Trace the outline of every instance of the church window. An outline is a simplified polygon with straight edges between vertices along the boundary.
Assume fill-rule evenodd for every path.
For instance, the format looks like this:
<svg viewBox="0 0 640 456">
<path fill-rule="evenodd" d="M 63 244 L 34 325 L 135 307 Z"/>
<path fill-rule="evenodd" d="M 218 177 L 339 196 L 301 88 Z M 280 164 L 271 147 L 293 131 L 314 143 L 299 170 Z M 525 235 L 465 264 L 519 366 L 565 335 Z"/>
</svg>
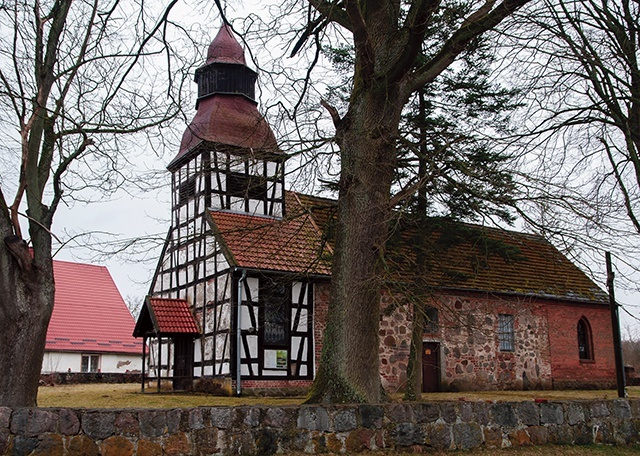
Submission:
<svg viewBox="0 0 640 456">
<path fill-rule="evenodd" d="M 437 333 L 439 329 L 438 318 L 438 309 L 429 305 L 425 310 L 425 315 L 423 331 L 426 334 L 433 334 Z"/>
<path fill-rule="evenodd" d="M 515 347 L 514 338 L 515 340 L 514 321 L 514 316 L 509 314 L 499 314 L 498 319 L 499 328 L 498 329 L 499 347 L 500 351 L 510 352 L 514 351 Z"/>
<path fill-rule="evenodd" d="M 236 197 L 262 200 L 266 198 L 267 190 L 266 182 L 260 177 L 231 172 L 227 178 L 227 191 L 229 195 Z"/>
<path fill-rule="evenodd" d="M 270 282 L 261 289 L 260 295 L 262 298 L 262 302 L 264 311 L 263 342 L 265 346 L 274 347 L 288 347 L 288 328 L 289 298 L 288 287 L 284 284 Z"/>
<path fill-rule="evenodd" d="M 196 182 L 195 177 L 192 177 L 180 184 L 179 189 L 179 204 L 182 205 L 186 203 L 189 199 L 194 197 L 196 190 Z"/>
<path fill-rule="evenodd" d="M 590 326 L 586 318 L 584 317 L 579 320 L 577 328 L 578 342 L 579 360 L 593 360 L 593 355 L 592 340 Z"/>
</svg>

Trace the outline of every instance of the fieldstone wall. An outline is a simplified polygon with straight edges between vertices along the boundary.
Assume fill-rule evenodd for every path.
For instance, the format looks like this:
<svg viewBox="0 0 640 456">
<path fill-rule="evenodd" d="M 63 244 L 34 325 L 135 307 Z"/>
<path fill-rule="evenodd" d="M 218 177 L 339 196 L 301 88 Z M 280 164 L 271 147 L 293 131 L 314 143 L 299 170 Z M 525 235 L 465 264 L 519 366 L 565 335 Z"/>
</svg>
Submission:
<svg viewBox="0 0 640 456">
<path fill-rule="evenodd" d="M 82 384 L 91 383 L 141 383 L 141 373 L 137 372 L 119 373 L 101 373 L 97 372 L 93 373 L 67 372 L 55 373 L 41 374 L 40 379 L 40 385 Z"/>
<path fill-rule="evenodd" d="M 542 444 L 583 445 L 597 443 L 620 445 L 640 443 L 640 400 L 595 401 L 494 403 L 482 402 L 399 403 L 379 405 L 260 407 L 208 407 L 167 410 L 119 410 L 0 408 L 0 455 L 180 455 L 238 454 L 263 455 L 294 452 L 317 453 L 363 452 L 382 449 L 391 451 L 420 452 L 431 449 L 470 449 L 480 447 L 490 448 Z"/>
</svg>

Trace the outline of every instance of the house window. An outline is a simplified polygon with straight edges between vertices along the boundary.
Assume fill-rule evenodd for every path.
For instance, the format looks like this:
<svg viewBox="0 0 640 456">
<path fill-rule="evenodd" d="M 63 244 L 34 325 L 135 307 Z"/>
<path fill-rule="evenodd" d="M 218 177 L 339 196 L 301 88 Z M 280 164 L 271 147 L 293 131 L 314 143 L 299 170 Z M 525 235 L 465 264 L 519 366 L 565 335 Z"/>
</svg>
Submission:
<svg viewBox="0 0 640 456">
<path fill-rule="evenodd" d="M 514 316 L 509 314 L 499 314 L 498 319 L 499 326 L 498 331 L 499 343 L 499 347 L 500 351 L 510 352 L 514 351 Z"/>
<path fill-rule="evenodd" d="M 100 366 L 100 355 L 82 355 L 81 362 L 81 372 L 98 372 L 100 369 L 99 364 Z"/>
<path fill-rule="evenodd" d="M 593 360 L 593 355 L 592 340 L 590 326 L 587 319 L 583 317 L 579 320 L 577 328 L 578 342 L 579 360 Z"/>
<path fill-rule="evenodd" d="M 262 288 L 260 295 L 262 298 L 264 313 L 263 342 L 265 346 L 276 347 L 288 347 L 288 317 L 289 311 L 288 294 L 288 290 L 285 284 L 269 282 L 266 286 Z"/>
<path fill-rule="evenodd" d="M 439 329 L 438 318 L 438 309 L 434 307 L 428 306 L 425 310 L 425 315 L 423 331 L 424 334 L 433 334 L 437 333 Z"/>
</svg>

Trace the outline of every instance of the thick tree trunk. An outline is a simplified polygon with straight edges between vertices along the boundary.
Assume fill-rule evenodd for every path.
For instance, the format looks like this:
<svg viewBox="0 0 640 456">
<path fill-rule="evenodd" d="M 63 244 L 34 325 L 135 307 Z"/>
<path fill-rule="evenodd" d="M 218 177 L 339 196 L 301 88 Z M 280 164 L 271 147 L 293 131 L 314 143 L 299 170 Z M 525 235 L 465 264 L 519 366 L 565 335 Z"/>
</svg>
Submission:
<svg viewBox="0 0 640 456">
<path fill-rule="evenodd" d="M 402 104 L 391 93 L 376 94 L 373 87 L 352 98 L 349 113 L 344 120 L 345 129 L 338 132 L 341 151 L 341 174 L 335 249 L 333 261 L 331 293 L 321 361 L 309 402 L 379 402 L 381 389 L 379 366 L 380 273 L 388 231 L 390 191 L 395 163 L 395 142 Z"/>
<path fill-rule="evenodd" d="M 21 406 L 35 407 L 48 325 L 53 308 L 54 298 L 54 285 L 50 253 L 50 249 L 41 261 L 29 261 L 33 258 L 26 245 L 15 237 L 2 236 L 5 241 L 0 246 L 0 406 L 16 407 Z"/>
</svg>

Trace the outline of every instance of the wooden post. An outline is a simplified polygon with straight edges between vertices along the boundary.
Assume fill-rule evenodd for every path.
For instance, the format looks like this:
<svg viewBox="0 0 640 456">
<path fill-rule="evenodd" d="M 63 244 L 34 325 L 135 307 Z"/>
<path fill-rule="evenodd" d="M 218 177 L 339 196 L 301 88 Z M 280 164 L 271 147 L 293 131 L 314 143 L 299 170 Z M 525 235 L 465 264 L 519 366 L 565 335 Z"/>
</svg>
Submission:
<svg viewBox="0 0 640 456">
<path fill-rule="evenodd" d="M 141 378 L 142 382 L 141 383 L 141 392 L 144 393 L 145 385 L 145 374 L 146 352 L 146 335 L 143 335 L 142 354 L 142 361 Z"/>
<path fill-rule="evenodd" d="M 622 398 L 626 397 L 626 390 L 623 359 L 621 343 L 621 335 L 619 321 L 618 305 L 615 299 L 614 284 L 614 273 L 612 269 L 611 256 L 610 252 L 606 252 L 607 285 L 609 296 L 611 320 L 612 328 L 616 370 L 618 397 Z"/>
<path fill-rule="evenodd" d="M 158 340 L 158 351 L 157 372 L 157 392 L 160 393 L 161 389 L 161 378 L 162 356 L 162 340 L 160 335 L 159 334 L 157 338 Z"/>
</svg>

